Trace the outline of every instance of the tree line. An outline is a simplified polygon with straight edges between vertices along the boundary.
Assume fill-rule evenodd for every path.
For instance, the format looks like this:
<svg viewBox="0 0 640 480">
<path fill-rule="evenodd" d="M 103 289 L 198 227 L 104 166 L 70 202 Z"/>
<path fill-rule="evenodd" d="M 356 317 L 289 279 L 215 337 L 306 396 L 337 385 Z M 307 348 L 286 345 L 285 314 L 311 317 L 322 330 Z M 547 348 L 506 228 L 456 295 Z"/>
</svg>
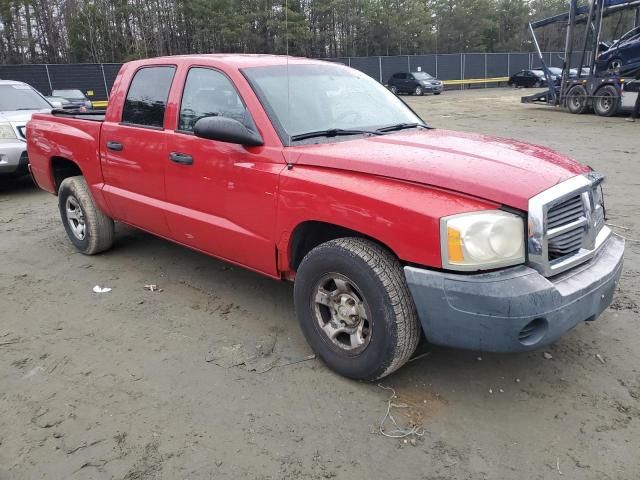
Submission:
<svg viewBox="0 0 640 480">
<path fill-rule="evenodd" d="M 531 51 L 532 45 L 527 29 L 527 21 L 566 11 L 569 0 L 0 0 L 0 63 L 9 64 L 29 63 L 120 62 L 138 58 L 172 54 L 225 52 L 290 54 L 314 57 L 329 57 L 437 53 Z M 560 28 L 549 28 L 541 33 L 541 47 L 546 50 L 559 50 L 564 39 Z M 625 17 L 623 28 L 629 23 Z"/>
</svg>

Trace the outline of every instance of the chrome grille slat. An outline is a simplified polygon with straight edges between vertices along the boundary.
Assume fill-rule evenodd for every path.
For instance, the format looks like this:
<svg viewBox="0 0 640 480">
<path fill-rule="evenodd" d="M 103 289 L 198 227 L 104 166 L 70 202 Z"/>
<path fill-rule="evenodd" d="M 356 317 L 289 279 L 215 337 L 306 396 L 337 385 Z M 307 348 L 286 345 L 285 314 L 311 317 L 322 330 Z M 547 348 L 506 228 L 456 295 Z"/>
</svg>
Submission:
<svg viewBox="0 0 640 480">
<path fill-rule="evenodd" d="M 582 205 L 566 211 L 561 214 L 554 215 L 554 217 L 548 219 L 548 223 L 547 225 L 549 229 L 555 228 L 556 226 L 561 225 L 567 223 L 580 216 L 584 214 L 584 209 Z"/>
<path fill-rule="evenodd" d="M 558 249 L 572 245 L 576 244 L 580 245 L 582 239 L 583 233 L 582 231 L 571 233 L 571 234 L 558 240 L 553 242 L 553 248 Z"/>
<path fill-rule="evenodd" d="M 559 215 L 564 213 L 567 211 L 575 209 L 582 209 L 583 205 L 581 199 L 576 197 L 566 202 L 560 204 L 554 208 L 553 212 L 550 212 L 550 215 Z"/>
<path fill-rule="evenodd" d="M 548 242 L 548 257 L 550 261 L 556 260 L 569 255 L 577 253 L 581 247 L 585 230 L 583 226 L 585 217 L 585 208 L 582 194 L 579 193 L 574 196 L 550 208 L 547 214 Z M 553 234 L 552 229 L 560 230 L 560 232 Z M 568 231 L 562 230 L 564 226 Z"/>
<path fill-rule="evenodd" d="M 576 230 L 585 226 L 587 222 L 584 216 L 580 215 L 580 217 L 576 220 L 574 220 L 569 223 L 559 225 L 554 228 L 547 231 L 547 235 L 548 239 L 552 239 L 556 237 L 564 235 L 569 232 Z"/>
</svg>

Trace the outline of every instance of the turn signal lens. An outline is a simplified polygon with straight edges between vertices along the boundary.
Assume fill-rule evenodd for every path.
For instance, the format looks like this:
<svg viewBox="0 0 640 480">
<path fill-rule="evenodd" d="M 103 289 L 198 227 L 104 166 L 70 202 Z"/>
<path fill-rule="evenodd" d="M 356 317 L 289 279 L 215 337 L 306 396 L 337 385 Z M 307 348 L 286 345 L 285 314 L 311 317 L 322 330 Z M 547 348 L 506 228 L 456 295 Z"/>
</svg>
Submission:
<svg viewBox="0 0 640 480">
<path fill-rule="evenodd" d="M 460 232 L 454 229 L 455 228 L 448 227 L 448 257 L 450 262 L 460 262 L 464 260 L 461 241 Z"/>
</svg>

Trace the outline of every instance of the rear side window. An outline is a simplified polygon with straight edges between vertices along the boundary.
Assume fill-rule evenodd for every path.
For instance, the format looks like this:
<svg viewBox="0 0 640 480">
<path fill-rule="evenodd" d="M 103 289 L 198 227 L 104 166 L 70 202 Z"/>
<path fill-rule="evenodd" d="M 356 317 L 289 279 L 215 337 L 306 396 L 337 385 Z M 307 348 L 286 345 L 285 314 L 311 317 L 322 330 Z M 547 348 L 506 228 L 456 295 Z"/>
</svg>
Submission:
<svg viewBox="0 0 640 480">
<path fill-rule="evenodd" d="M 164 123 L 164 116 L 171 83 L 175 72 L 175 66 L 160 66 L 158 67 L 146 67 L 139 70 L 133 78 L 125 101 L 122 119 L 122 123 L 162 128 Z"/>
</svg>

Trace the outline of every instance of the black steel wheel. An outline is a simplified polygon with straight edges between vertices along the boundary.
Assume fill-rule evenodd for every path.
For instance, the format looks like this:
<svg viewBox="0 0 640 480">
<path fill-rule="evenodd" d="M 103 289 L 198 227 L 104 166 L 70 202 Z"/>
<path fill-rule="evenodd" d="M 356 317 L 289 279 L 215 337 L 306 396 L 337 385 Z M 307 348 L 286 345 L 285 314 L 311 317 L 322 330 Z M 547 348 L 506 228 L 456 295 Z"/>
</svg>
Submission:
<svg viewBox="0 0 640 480">
<path fill-rule="evenodd" d="M 620 96 L 616 88 L 611 85 L 605 85 L 596 92 L 596 97 L 594 101 L 594 110 L 597 115 L 605 117 L 609 117 L 613 116 L 618 112 L 620 105 Z"/>
<path fill-rule="evenodd" d="M 566 105 L 569 112 L 573 114 L 581 114 L 585 113 L 588 109 L 588 96 L 585 88 L 581 85 L 576 85 L 571 88 L 567 94 L 566 101 Z"/>
<path fill-rule="evenodd" d="M 622 60 L 616 58 L 611 60 L 608 64 L 608 71 L 616 75 L 619 75 L 622 68 L 622 64 L 623 64 Z"/>
</svg>

